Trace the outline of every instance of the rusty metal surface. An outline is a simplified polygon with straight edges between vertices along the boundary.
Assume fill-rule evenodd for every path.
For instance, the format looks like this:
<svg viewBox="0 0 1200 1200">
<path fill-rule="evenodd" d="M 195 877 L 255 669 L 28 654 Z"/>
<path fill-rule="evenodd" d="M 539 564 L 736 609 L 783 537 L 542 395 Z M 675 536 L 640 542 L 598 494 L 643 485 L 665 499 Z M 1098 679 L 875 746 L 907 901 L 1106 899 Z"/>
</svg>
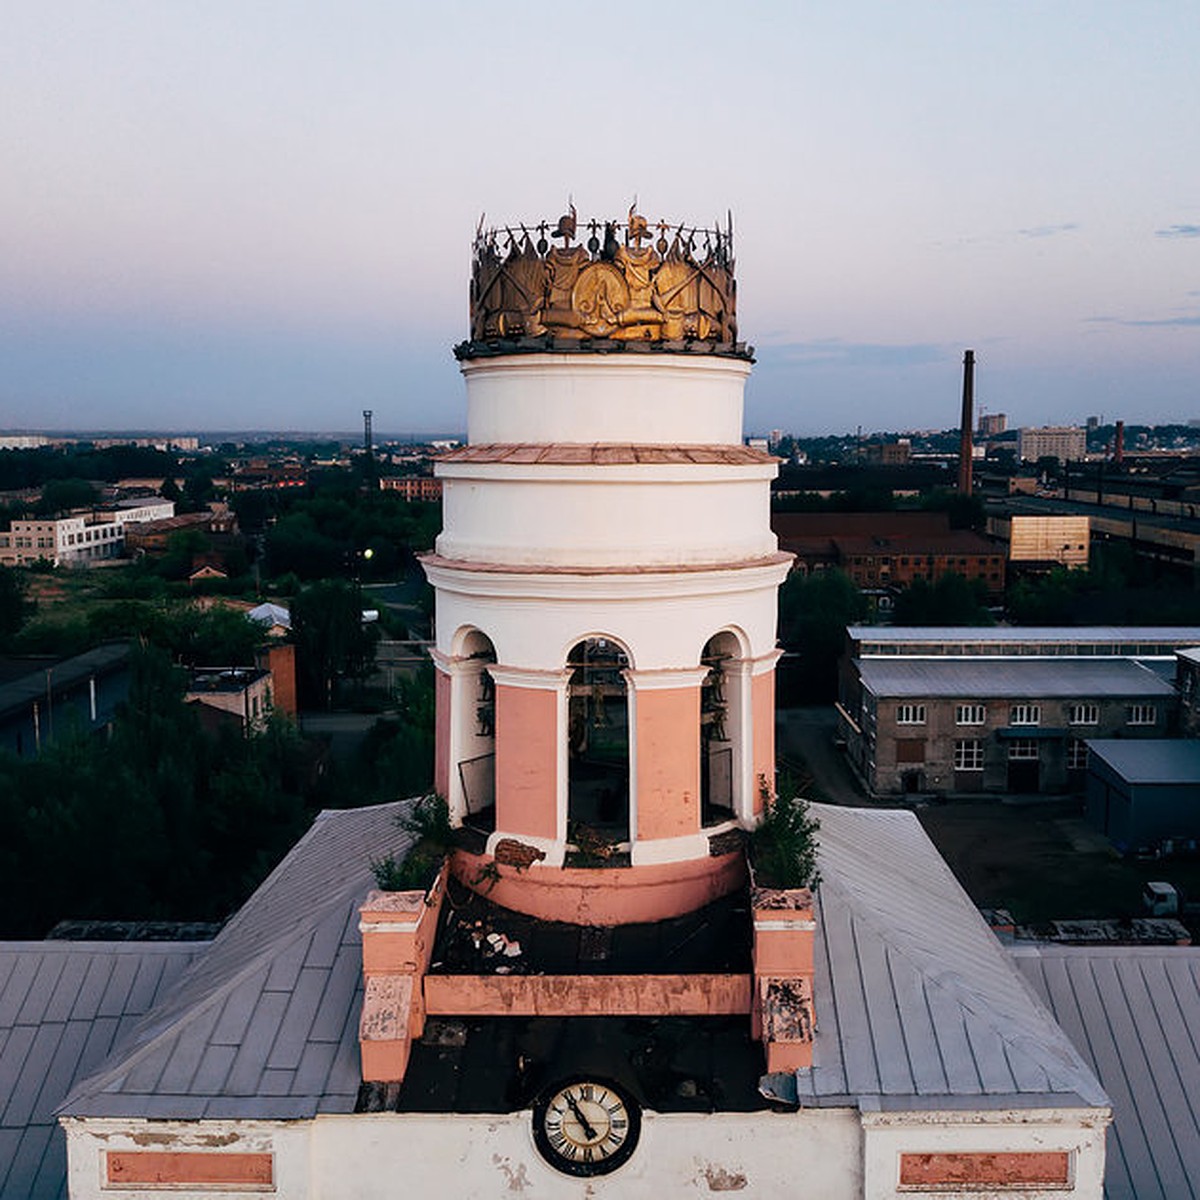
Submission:
<svg viewBox="0 0 1200 1200">
<path fill-rule="evenodd" d="M 586 237 L 578 242 L 579 222 L 573 205 L 552 230 L 548 222 L 478 230 L 473 248 L 470 299 L 470 339 L 455 349 L 459 359 L 493 353 L 537 350 L 619 349 L 633 345 L 685 351 L 697 347 L 747 359 L 752 353 L 737 341 L 736 292 L 732 221 L 706 229 L 662 220 L 652 225 L 632 207 L 624 221 L 590 219 L 585 223 Z"/>
</svg>

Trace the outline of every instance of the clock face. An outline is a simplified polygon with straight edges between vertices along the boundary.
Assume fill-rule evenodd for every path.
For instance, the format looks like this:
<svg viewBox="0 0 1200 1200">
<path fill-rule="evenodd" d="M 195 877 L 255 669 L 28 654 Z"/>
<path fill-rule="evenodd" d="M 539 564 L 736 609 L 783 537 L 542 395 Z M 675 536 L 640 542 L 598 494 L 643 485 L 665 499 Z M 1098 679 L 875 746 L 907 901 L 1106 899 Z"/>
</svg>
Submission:
<svg viewBox="0 0 1200 1200">
<path fill-rule="evenodd" d="M 553 1084 L 536 1103 L 533 1116 L 533 1133 L 539 1150 L 550 1165 L 567 1174 L 578 1176 L 592 1176 L 611 1172 L 628 1160 L 635 1148 L 640 1131 L 640 1112 L 635 1101 L 618 1084 L 589 1077 L 578 1077 Z"/>
</svg>

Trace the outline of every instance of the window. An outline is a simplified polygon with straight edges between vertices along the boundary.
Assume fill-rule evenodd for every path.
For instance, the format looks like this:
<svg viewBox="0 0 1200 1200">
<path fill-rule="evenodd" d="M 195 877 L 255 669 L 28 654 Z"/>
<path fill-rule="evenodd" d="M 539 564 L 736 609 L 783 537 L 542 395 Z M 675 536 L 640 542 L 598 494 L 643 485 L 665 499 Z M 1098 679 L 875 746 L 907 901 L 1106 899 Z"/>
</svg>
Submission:
<svg viewBox="0 0 1200 1200">
<path fill-rule="evenodd" d="M 954 767 L 956 771 L 982 771 L 984 764 L 984 752 L 983 741 L 976 739 L 956 740 L 954 748 Z"/>
<path fill-rule="evenodd" d="M 967 725 L 984 724 L 986 716 L 986 706 L 982 704 L 967 703 L 956 705 L 955 714 L 955 722 L 959 725 Z"/>
<path fill-rule="evenodd" d="M 1068 740 L 1067 747 L 1067 769 L 1074 771 L 1087 769 L 1088 753 L 1086 743 L 1081 739 L 1073 739 Z"/>
<path fill-rule="evenodd" d="M 1039 744 L 1036 739 L 1028 738 L 1017 738 L 1010 741 L 1008 745 L 1008 758 L 1012 761 L 1036 761 L 1039 757 Z"/>
<path fill-rule="evenodd" d="M 1040 725 L 1041 714 L 1040 705 L 1032 704 L 1015 704 L 1010 707 L 1010 725 Z"/>
<path fill-rule="evenodd" d="M 925 738 L 897 738 L 896 743 L 896 760 L 897 764 L 908 763 L 923 763 L 925 759 Z"/>
<path fill-rule="evenodd" d="M 926 706 L 922 704 L 901 703 L 897 707 L 897 724 L 924 724 L 926 720 Z"/>
<path fill-rule="evenodd" d="M 1157 718 L 1156 706 L 1148 704 L 1133 704 L 1128 706 L 1126 710 L 1128 725 L 1153 725 Z"/>
<path fill-rule="evenodd" d="M 1068 719 L 1070 724 L 1081 725 L 1096 725 L 1099 721 L 1099 705 L 1092 703 L 1070 704 L 1068 712 Z"/>
</svg>

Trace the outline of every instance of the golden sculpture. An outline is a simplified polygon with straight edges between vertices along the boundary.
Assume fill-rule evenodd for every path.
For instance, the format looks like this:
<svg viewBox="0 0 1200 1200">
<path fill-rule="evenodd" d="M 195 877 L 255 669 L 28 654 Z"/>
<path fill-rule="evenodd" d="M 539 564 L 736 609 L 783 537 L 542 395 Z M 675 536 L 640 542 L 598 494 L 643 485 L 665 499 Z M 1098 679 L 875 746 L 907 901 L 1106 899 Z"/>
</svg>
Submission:
<svg viewBox="0 0 1200 1200">
<path fill-rule="evenodd" d="M 665 351 L 704 351 L 749 358 L 752 352 L 737 340 L 736 297 L 731 219 L 725 228 L 701 229 L 658 222 L 656 238 L 634 202 L 624 223 L 589 221 L 587 243 L 576 243 L 579 222 L 573 203 L 551 232 L 548 224 L 484 230 L 481 221 L 474 244 L 470 314 L 470 339 L 454 350 L 459 358 L 537 350 L 619 349 L 623 343 L 650 343 Z"/>
</svg>

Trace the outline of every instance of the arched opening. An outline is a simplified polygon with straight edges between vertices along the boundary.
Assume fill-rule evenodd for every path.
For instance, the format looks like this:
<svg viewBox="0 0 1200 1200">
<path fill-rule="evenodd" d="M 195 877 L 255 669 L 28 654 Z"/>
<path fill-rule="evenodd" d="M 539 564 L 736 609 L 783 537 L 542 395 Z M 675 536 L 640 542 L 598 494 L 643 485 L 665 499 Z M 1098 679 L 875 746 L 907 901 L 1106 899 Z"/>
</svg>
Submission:
<svg viewBox="0 0 1200 1200">
<path fill-rule="evenodd" d="M 569 653 L 567 746 L 568 750 L 568 839 L 582 851 L 611 848 L 630 839 L 630 739 L 626 675 L 630 661 L 620 646 L 610 639 L 595 637 L 577 643 Z"/>
<path fill-rule="evenodd" d="M 735 819 L 741 790 L 743 671 L 740 645 L 735 635 L 727 631 L 716 635 L 705 644 L 701 662 L 709 670 L 701 686 L 701 822 L 705 828 Z"/>
<path fill-rule="evenodd" d="M 459 801 L 458 814 L 462 824 L 486 834 L 495 829 L 495 686 L 488 667 L 496 662 L 496 653 L 491 640 L 479 630 L 472 630 L 463 639 L 459 657 L 460 669 L 458 684 L 456 759 L 454 766 Z"/>
</svg>

